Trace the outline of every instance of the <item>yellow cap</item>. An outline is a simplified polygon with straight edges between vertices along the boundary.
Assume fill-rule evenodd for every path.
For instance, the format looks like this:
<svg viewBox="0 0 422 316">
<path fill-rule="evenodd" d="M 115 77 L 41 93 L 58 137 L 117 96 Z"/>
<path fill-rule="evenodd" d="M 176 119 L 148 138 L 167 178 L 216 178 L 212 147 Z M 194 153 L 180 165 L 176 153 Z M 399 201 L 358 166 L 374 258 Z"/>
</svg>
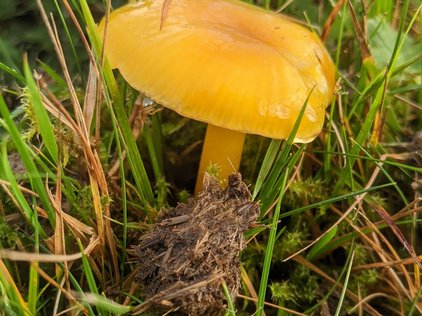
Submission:
<svg viewBox="0 0 422 316">
<path fill-rule="evenodd" d="M 171 0 L 164 22 L 160 30 L 163 0 L 146 0 L 126 5 L 110 14 L 105 45 L 106 55 L 113 68 L 118 68 L 129 84 L 155 101 L 187 117 L 228 129 L 280 139 L 287 138 L 307 97 L 314 87 L 295 140 L 299 142 L 310 142 L 318 135 L 323 125 L 325 109 L 332 99 L 335 82 L 335 67 L 323 45 L 316 35 L 285 17 L 236 0 Z M 100 33 L 104 28 L 104 20 L 100 25 Z"/>
</svg>

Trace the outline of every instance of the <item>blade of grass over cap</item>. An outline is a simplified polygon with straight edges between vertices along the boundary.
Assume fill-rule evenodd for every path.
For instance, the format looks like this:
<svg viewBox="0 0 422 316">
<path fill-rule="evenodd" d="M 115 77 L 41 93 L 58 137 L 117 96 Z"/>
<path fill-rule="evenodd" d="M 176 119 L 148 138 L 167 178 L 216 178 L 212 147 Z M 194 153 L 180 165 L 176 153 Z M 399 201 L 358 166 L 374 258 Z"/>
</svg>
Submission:
<svg viewBox="0 0 422 316">
<path fill-rule="evenodd" d="M 262 185 L 263 185 L 265 180 L 270 172 L 278 153 L 281 146 L 282 142 L 281 140 L 272 140 L 268 148 L 261 167 L 257 178 L 255 182 L 254 190 L 252 195 L 252 199 L 255 200 L 256 197 L 261 189 Z"/>
<path fill-rule="evenodd" d="M 262 210 L 266 210 L 273 204 L 275 199 L 277 195 L 278 187 L 279 189 L 282 183 L 283 179 L 283 178 L 279 177 L 274 183 L 270 186 L 268 186 L 268 192 L 266 196 L 269 198 L 264 198 L 261 200 L 262 206 Z M 286 161 L 287 164 L 282 168 L 285 170 L 289 170 L 293 171 L 303 152 L 306 145 L 305 144 L 301 144 L 297 150 L 293 153 L 292 153 L 290 158 Z M 274 179 L 270 179 L 271 182 Z"/>
<path fill-rule="evenodd" d="M 301 153 L 305 147 L 305 145 L 301 145 L 296 153 L 289 157 L 293 143 L 295 138 L 307 106 L 309 98 L 314 90 L 314 88 L 312 88 L 303 104 L 289 136 L 287 140 L 283 144 L 279 150 L 281 142 L 277 140 L 273 140 L 269 147 L 258 176 L 259 182 L 258 181 L 259 188 L 254 190 L 253 199 L 255 200 L 258 195 L 260 197 L 258 198 L 265 207 L 261 207 L 265 213 L 266 208 L 274 201 L 279 191 L 278 186 L 282 182 L 283 172 L 286 166 L 290 163 L 291 168 L 295 164 Z"/>
</svg>

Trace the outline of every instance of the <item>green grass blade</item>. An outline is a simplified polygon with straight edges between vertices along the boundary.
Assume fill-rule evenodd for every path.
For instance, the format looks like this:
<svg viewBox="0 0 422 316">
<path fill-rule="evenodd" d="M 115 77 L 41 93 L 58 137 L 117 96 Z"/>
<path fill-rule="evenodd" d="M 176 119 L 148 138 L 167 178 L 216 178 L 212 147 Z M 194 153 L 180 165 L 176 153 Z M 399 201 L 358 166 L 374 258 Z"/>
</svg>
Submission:
<svg viewBox="0 0 422 316">
<path fill-rule="evenodd" d="M 26 303 L 23 299 L 13 279 L 2 260 L 0 258 L 0 308 L 5 311 L 9 311 L 10 315 L 27 316 L 31 316 L 32 315 Z"/>
<path fill-rule="evenodd" d="M 43 182 L 36 166 L 34 162 L 34 155 L 27 146 L 24 142 L 21 135 L 13 121 L 8 110 L 2 95 L 0 95 L 0 114 L 3 118 L 4 127 L 8 132 L 11 138 L 14 143 L 28 173 L 30 182 L 33 189 L 38 194 L 42 204 L 49 218 L 50 223 L 53 228 L 55 227 L 55 213 L 52 207 L 50 202 Z"/>
<path fill-rule="evenodd" d="M 403 34 L 404 26 L 405 22 L 406 24 L 408 10 L 409 8 L 409 0 L 405 0 L 403 3 L 401 10 L 401 15 L 397 32 L 397 36 L 391 59 L 388 68 L 391 69 L 393 68 L 395 63 L 398 58 L 399 54 L 404 43 L 404 38 L 407 34 Z M 410 25 L 414 24 L 411 21 Z"/>
<path fill-rule="evenodd" d="M 84 273 L 90 292 L 96 295 L 99 295 L 99 292 L 97 284 L 92 271 L 91 267 L 87 258 L 83 251 L 83 247 L 80 241 L 78 241 L 79 247 L 82 254 L 83 273 Z M 99 306 L 97 306 L 99 314 L 102 315 L 107 315 L 107 314 L 100 304 Z"/>
<path fill-rule="evenodd" d="M 277 234 L 277 230 L 279 219 L 281 207 L 281 202 L 283 198 L 289 172 L 287 169 L 284 175 L 282 184 L 272 220 L 269 236 L 267 244 L 265 251 L 264 262 L 261 275 L 258 298 L 256 313 L 257 316 L 262 316 L 264 312 L 264 305 L 266 293 L 268 286 L 268 281 L 270 269 L 271 268 L 272 256 Z"/>
<path fill-rule="evenodd" d="M 39 281 L 38 266 L 39 262 L 30 262 L 30 267 L 28 285 L 29 283 L 28 292 L 28 306 L 33 315 L 37 315 L 37 310 L 39 291 Z M 33 237 L 34 241 L 33 252 L 35 253 L 39 253 L 40 243 L 40 238 L 39 225 L 34 225 L 34 232 Z M 38 215 L 36 210 L 34 213 L 35 220 L 38 224 Z"/>
<path fill-rule="evenodd" d="M 57 0 L 54 0 L 55 8 L 56 6 L 56 11 L 59 15 L 61 21 L 68 41 L 70 45 L 71 53 L 72 51 L 72 56 L 74 59 L 74 64 L 75 64 L 80 75 L 82 80 L 82 85 L 85 86 L 85 84 L 82 70 L 80 64 L 79 58 L 75 48 L 75 45 L 69 29 L 67 25 L 66 20 L 61 10 Z"/>
<path fill-rule="evenodd" d="M 225 314 L 226 315 L 235 316 L 236 314 L 236 313 L 231 296 L 228 289 L 226 284 L 224 280 L 222 282 L 222 286 L 225 296 L 227 303 L 228 308 Z"/>
<path fill-rule="evenodd" d="M 126 180 L 124 169 L 124 164 L 121 153 L 122 151 L 120 141 L 118 137 L 116 137 L 117 151 L 119 154 L 119 166 L 120 172 L 122 179 L 121 178 L 122 200 L 122 207 L 123 225 L 122 248 L 121 263 L 122 261 L 121 267 L 121 271 L 122 275 L 124 275 L 126 264 L 127 254 L 126 250 L 127 248 L 128 226 L 128 210 Z"/>
<path fill-rule="evenodd" d="M 129 313 L 131 311 L 132 307 L 119 304 L 98 294 L 88 293 L 86 293 L 81 296 L 82 301 L 91 305 L 92 305 L 96 306 L 98 310 L 102 310 L 103 312 L 104 313 L 109 313 L 113 315 L 121 315 Z M 105 315 L 106 314 L 101 314 L 101 315 Z"/>
<path fill-rule="evenodd" d="M 268 148 L 261 167 L 257 178 L 255 184 L 253 193 L 252 198 L 254 201 L 258 194 L 273 165 L 280 148 L 282 141 L 278 140 L 272 140 Z"/>
<path fill-rule="evenodd" d="M 278 177 L 274 183 L 274 177 L 270 177 L 267 184 L 268 186 L 265 191 L 266 192 L 261 201 L 262 205 L 262 210 L 267 210 L 276 198 L 279 191 L 278 191 L 283 181 L 283 177 Z M 302 143 L 299 148 L 287 161 L 283 163 L 283 165 L 276 169 L 283 169 L 294 170 L 294 167 L 302 154 L 304 149 L 306 145 Z"/>
<path fill-rule="evenodd" d="M 307 255 L 307 260 L 312 261 L 321 254 L 321 250 L 325 248 L 323 247 L 328 243 L 336 236 L 338 228 L 339 227 L 335 226 L 325 234 L 311 249 Z"/>
<path fill-rule="evenodd" d="M 33 228 L 37 227 L 37 231 L 41 234 L 42 238 L 47 238 L 47 234 L 41 226 L 37 219 L 36 213 L 29 205 L 27 200 L 22 192 L 19 188 L 16 178 L 11 168 L 8 160 L 7 149 L 7 144 L 4 139 L 2 143 L 1 160 L 1 164 L 2 168 L 0 171 L 0 173 L 3 179 L 9 182 L 10 186 L 10 189 L 16 200 L 24 218 Z"/>
<path fill-rule="evenodd" d="M 360 146 L 361 151 L 365 153 L 368 157 L 370 160 L 375 162 L 377 166 L 383 173 L 390 182 L 390 183 L 394 183 L 394 181 L 390 174 L 383 168 L 382 163 L 376 162 L 375 161 L 376 159 L 366 150 L 357 143 L 356 144 L 359 148 Z M 409 203 L 403 192 L 397 184 L 394 185 L 394 186 L 397 192 L 400 196 L 402 200 L 405 205 L 408 205 Z"/>
<path fill-rule="evenodd" d="M 67 87 L 66 81 L 53 69 L 47 64 L 41 61 L 38 61 L 41 66 L 42 69 L 47 73 L 49 77 L 51 77 L 60 88 L 61 89 L 66 89 Z"/>
<path fill-rule="evenodd" d="M 122 138 L 124 146 L 127 152 L 128 158 L 134 178 L 136 184 L 141 195 L 142 201 L 147 208 L 150 205 L 154 205 L 154 197 L 151 185 L 140 154 L 133 136 L 126 111 L 124 107 L 123 100 L 119 91 L 111 69 L 107 62 L 104 62 L 104 65 L 101 71 L 105 84 L 110 93 L 113 102 L 110 100 L 106 100 L 109 105 L 113 104 L 113 107 L 110 106 L 111 112 L 117 116 L 113 119 L 117 120 L 118 131 Z M 92 16 L 87 3 L 86 0 L 80 0 L 80 5 L 87 27 L 89 37 L 93 46 L 94 51 L 97 55 L 98 58 L 102 49 L 101 41 L 97 33 L 97 27 Z M 108 98 L 108 94 L 106 92 L 106 99 Z"/>
<path fill-rule="evenodd" d="M 310 97 L 314 90 L 314 88 L 312 88 L 303 104 L 289 136 L 283 144 L 281 149 L 272 167 L 271 171 L 266 179 L 262 179 L 263 184 L 259 192 L 259 198 L 263 205 L 269 205 L 273 202 L 276 197 L 278 193 L 278 187 L 275 187 L 276 182 L 280 183 L 283 176 L 283 171 L 291 159 L 289 161 L 289 155 L 290 155 L 292 146 L 307 106 Z M 299 152 L 303 151 L 306 145 L 301 145 Z M 266 165 L 262 167 L 266 169 L 270 166 Z M 276 147 L 278 143 L 274 142 L 274 147 Z M 274 148 L 269 148 L 269 150 L 274 151 Z M 296 155 L 292 157 L 297 158 L 300 156 Z M 272 157 L 273 153 L 270 153 L 269 156 Z M 263 175 L 268 172 L 264 170 Z M 265 211 L 265 207 L 261 208 Z M 254 193 L 258 195 L 258 192 Z M 270 194 L 271 191 L 274 194 Z"/>
<path fill-rule="evenodd" d="M 158 155 L 153 137 L 153 132 L 152 128 L 148 126 L 144 126 L 142 133 L 143 139 L 145 140 L 151 161 L 151 163 L 155 179 L 157 181 L 162 177 L 163 173 L 162 165 L 161 165 L 159 160 Z"/>
<path fill-rule="evenodd" d="M 328 300 L 340 284 L 340 282 L 343 277 L 347 272 L 349 266 L 350 266 L 349 262 L 351 261 L 352 255 L 354 253 L 353 248 L 355 244 L 355 232 L 352 232 L 352 234 L 350 250 L 347 257 L 346 261 L 340 273 L 336 279 L 335 282 L 331 288 L 324 297 L 317 302 L 314 306 L 304 312 L 305 315 L 309 315 L 313 314 L 314 311 L 318 309 L 319 306 L 328 301 Z"/>
<path fill-rule="evenodd" d="M 0 63 L 0 70 L 2 70 L 8 73 L 23 84 L 26 82 L 25 78 L 13 68 L 10 67 L 1 62 Z"/>
<path fill-rule="evenodd" d="M 420 286 L 418 292 L 416 294 L 409 311 L 408 316 L 413 316 L 416 308 L 416 303 L 417 305 L 420 298 L 421 296 L 422 298 L 422 286 Z"/>
<path fill-rule="evenodd" d="M 271 0 L 263 0 L 262 5 L 263 8 L 267 9 L 271 8 L 270 7 Z"/>
<path fill-rule="evenodd" d="M 35 315 L 37 314 L 38 290 L 39 292 L 39 276 L 37 268 L 38 264 L 37 262 L 31 262 L 30 265 L 29 278 L 28 282 L 29 286 L 28 291 L 28 307 L 32 314 Z"/>
<path fill-rule="evenodd" d="M 385 184 L 371 187 L 367 189 L 364 189 L 360 190 L 350 193 L 342 195 L 327 199 L 323 201 L 310 204 L 306 206 L 302 207 L 286 212 L 282 213 L 279 218 L 284 218 L 290 216 L 298 214 L 312 208 L 319 208 L 325 205 L 333 204 L 333 203 L 348 199 L 361 194 L 371 192 L 395 185 L 395 183 L 389 183 Z"/>
<path fill-rule="evenodd" d="M 24 72 L 26 81 L 30 96 L 32 107 L 38 127 L 40 133 L 47 150 L 51 156 L 54 162 L 57 162 L 58 156 L 58 147 L 56 142 L 54 133 L 53 129 L 53 125 L 50 120 L 47 112 L 42 102 L 41 96 L 37 86 L 32 76 L 31 70 L 30 69 L 26 58 L 24 61 Z"/>
<path fill-rule="evenodd" d="M 164 168 L 163 147 L 163 139 L 161 123 L 161 117 L 160 113 L 157 113 L 151 117 L 152 139 L 153 139 L 155 154 L 156 152 L 156 159 L 157 159 L 161 174 L 164 175 Z"/>
<path fill-rule="evenodd" d="M 383 106 L 389 80 L 393 73 L 394 67 L 405 41 L 406 36 L 410 30 L 416 19 L 416 13 L 413 17 L 407 29 L 403 34 L 404 25 L 406 18 L 409 5 L 409 1 L 406 0 L 403 5 L 403 12 L 400 20 L 400 24 L 395 46 L 388 66 L 384 74 L 382 82 L 378 88 L 364 121 L 355 141 L 355 145 L 351 148 L 350 153 L 354 155 L 358 154 L 361 146 L 362 148 L 370 135 L 370 131 L 374 123 L 376 114 Z M 343 174 L 336 186 L 337 189 L 343 185 L 345 177 Z M 350 158 L 350 167 L 352 167 L 356 159 Z"/>
<path fill-rule="evenodd" d="M 122 104 L 115 104 L 114 108 L 116 115 L 117 120 L 118 128 L 121 133 L 127 153 L 132 172 L 137 186 L 142 198 L 145 205 L 154 205 L 154 197 L 150 181 L 146 172 L 142 159 L 135 141 L 131 130 L 126 112 Z"/>
<path fill-rule="evenodd" d="M 340 54 L 343 41 L 344 23 L 346 10 L 347 6 L 343 4 L 342 14 L 339 16 L 341 17 L 340 22 L 339 32 L 337 40 L 337 46 L 335 58 L 335 69 L 339 69 L 340 58 Z M 327 137 L 325 143 L 325 149 L 327 153 L 331 151 L 332 142 L 331 137 L 332 135 L 331 131 L 333 123 L 332 122 L 334 118 L 334 113 L 336 101 L 335 95 L 333 99 L 329 108 L 330 112 L 328 123 L 328 130 Z M 327 177 L 331 168 L 331 157 L 328 153 L 324 157 L 324 172 Z"/>
<path fill-rule="evenodd" d="M 349 280 L 352 266 L 353 266 L 354 252 L 355 251 L 353 251 L 350 259 L 348 269 L 346 274 L 345 279 L 342 290 L 337 307 L 335 314 L 335 316 L 341 315 L 340 314 L 341 308 L 343 305 L 343 303 L 345 296 Z"/>
</svg>

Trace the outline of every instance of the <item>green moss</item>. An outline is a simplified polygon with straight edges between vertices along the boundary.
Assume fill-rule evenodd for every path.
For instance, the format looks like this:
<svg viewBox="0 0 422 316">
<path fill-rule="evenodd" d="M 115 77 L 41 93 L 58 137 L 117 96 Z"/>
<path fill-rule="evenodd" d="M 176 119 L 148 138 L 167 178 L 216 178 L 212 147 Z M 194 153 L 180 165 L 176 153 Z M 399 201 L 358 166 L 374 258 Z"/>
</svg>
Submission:
<svg viewBox="0 0 422 316">
<path fill-rule="evenodd" d="M 18 236 L 16 230 L 11 228 L 8 223 L 6 223 L 0 216 L 0 244 L 4 247 L 14 247 L 16 243 Z"/>
<path fill-rule="evenodd" d="M 294 285 L 292 285 L 290 281 L 284 281 L 282 282 L 275 282 L 270 285 L 270 289 L 272 298 L 273 301 L 280 305 L 285 306 L 286 303 L 294 304 L 295 305 L 297 304 L 297 300 L 295 296 L 295 294 L 296 290 Z"/>
</svg>

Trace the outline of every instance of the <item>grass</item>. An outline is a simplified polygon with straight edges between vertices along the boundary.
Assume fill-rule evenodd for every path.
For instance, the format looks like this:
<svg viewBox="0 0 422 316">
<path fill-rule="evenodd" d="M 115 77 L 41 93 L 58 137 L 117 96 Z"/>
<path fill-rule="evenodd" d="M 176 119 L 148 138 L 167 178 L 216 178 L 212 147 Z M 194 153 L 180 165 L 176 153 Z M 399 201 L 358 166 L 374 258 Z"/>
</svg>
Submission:
<svg viewBox="0 0 422 316">
<path fill-rule="evenodd" d="M 281 141 L 248 136 L 241 169 L 255 200 L 260 202 L 261 213 L 258 224 L 246 234 L 248 246 L 242 253 L 242 292 L 233 303 L 228 288 L 223 284 L 228 302 L 227 315 L 307 315 L 313 313 L 375 315 L 417 315 L 422 313 L 421 287 L 421 202 L 422 142 L 417 133 L 422 129 L 422 16 L 419 1 L 391 1 L 319 1 L 260 1 L 257 5 L 284 12 L 310 24 L 315 31 L 323 35 L 327 47 L 337 66 L 338 88 L 335 99 L 326 111 L 327 117 L 322 133 L 313 143 L 304 145 Z M 112 71 L 101 53 L 101 40 L 95 32 L 97 17 L 105 15 L 109 2 L 73 0 L 57 2 L 44 12 L 40 1 L 29 4 L 25 13 L 43 17 L 44 25 L 32 31 L 53 45 L 42 55 L 34 43 L 25 56 L 24 49 L 12 49 L 10 43 L 16 43 L 15 35 L 0 30 L 0 215 L 0 310 L 3 315 L 41 315 L 60 314 L 115 315 L 128 313 L 143 301 L 133 276 L 137 262 L 130 248 L 154 221 L 160 209 L 186 200 L 192 190 L 204 125 L 184 119 L 158 105 L 151 105 L 126 84 L 117 72 Z M 13 25 L 16 18 L 0 14 L 3 24 Z"/>
</svg>

